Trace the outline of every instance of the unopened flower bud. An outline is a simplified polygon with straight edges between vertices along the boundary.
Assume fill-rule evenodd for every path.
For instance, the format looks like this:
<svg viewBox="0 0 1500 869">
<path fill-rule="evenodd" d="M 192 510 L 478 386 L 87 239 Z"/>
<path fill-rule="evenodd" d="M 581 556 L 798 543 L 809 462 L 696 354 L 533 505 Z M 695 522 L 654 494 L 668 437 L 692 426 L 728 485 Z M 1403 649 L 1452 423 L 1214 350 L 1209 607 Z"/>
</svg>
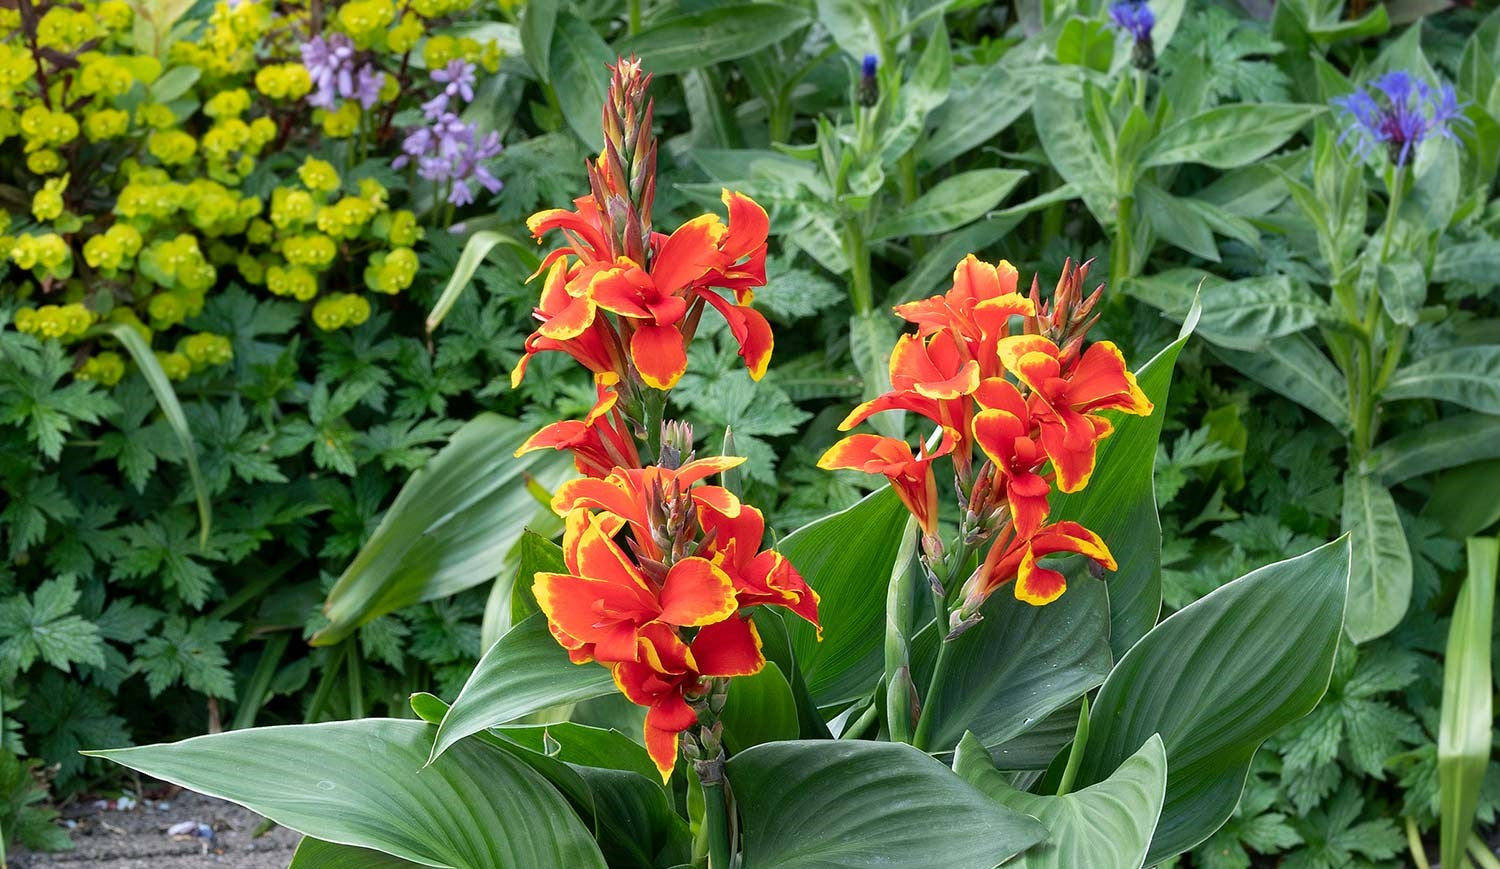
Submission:
<svg viewBox="0 0 1500 869">
<path fill-rule="evenodd" d="M 982 620 L 982 615 L 978 611 L 966 616 L 963 608 L 952 613 L 950 617 L 950 631 L 944 639 L 945 642 L 951 642 Z"/>
<path fill-rule="evenodd" d="M 861 75 L 858 87 L 857 98 L 859 105 L 867 108 L 875 106 L 879 100 L 879 86 L 876 73 L 878 61 L 875 54 L 866 54 L 863 58 L 861 68 Z"/>
</svg>

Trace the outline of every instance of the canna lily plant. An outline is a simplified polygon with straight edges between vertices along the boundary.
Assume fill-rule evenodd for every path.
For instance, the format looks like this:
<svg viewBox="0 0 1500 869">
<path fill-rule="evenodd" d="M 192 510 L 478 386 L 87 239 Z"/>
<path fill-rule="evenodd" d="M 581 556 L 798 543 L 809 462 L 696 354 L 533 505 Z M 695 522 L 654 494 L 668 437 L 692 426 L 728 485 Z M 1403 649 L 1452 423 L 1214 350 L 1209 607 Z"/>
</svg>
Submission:
<svg viewBox="0 0 1500 869">
<path fill-rule="evenodd" d="M 604 111 L 605 148 L 589 168 L 591 195 L 531 218 L 533 234 L 563 238 L 539 268 L 540 296 L 516 382 L 535 353 L 563 351 L 593 374 L 598 401 L 583 419 L 550 423 L 517 450 L 566 452 L 579 476 L 555 488 L 549 505 L 562 520 L 561 544 L 527 533 L 511 609 L 528 614 L 494 642 L 451 705 L 430 694 L 412 696 L 413 719 L 374 719 L 233 731 L 165 745 L 94 752 L 144 773 L 240 803 L 306 835 L 292 866 L 572 869 L 579 867 L 1138 867 L 1157 864 L 1202 842 L 1232 815 L 1259 743 L 1312 708 L 1326 689 L 1343 620 L 1350 555 L 1343 540 L 1245 575 L 1160 622 L 1160 544 L 1150 470 L 1180 339 L 1133 373 L 1114 343 L 1088 340 L 1101 288 L 1085 296 L 1088 265 L 1065 265 L 1053 294 L 1019 293 L 1016 268 L 965 256 L 946 292 L 894 308 L 912 327 L 890 354 L 890 390 L 851 410 L 842 427 L 853 430 L 878 413 L 921 422 L 914 440 L 856 431 L 828 448 L 819 465 L 887 476 L 890 486 L 769 544 L 764 513 L 741 499 L 734 480 L 741 456 L 696 455 L 690 423 L 666 418 L 700 316 L 710 307 L 727 321 L 751 378 L 765 374 L 774 346 L 769 324 L 751 305 L 764 276 L 768 214 L 746 195 L 724 192 L 728 221 L 709 213 L 664 234 L 651 223 L 656 174 L 648 75 L 634 58 L 616 65 Z"/>
</svg>

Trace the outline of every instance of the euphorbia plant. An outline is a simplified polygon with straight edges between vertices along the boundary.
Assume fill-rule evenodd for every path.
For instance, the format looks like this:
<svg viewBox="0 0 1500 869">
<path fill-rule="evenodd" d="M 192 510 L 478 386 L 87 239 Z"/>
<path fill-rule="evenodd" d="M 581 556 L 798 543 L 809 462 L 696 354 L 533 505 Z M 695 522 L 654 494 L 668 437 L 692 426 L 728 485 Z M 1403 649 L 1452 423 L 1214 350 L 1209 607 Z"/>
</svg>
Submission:
<svg viewBox="0 0 1500 869">
<path fill-rule="evenodd" d="M 650 223 L 656 154 L 645 73 L 633 59 L 617 65 L 604 111 L 605 150 L 590 167 L 591 195 L 531 220 L 534 234 L 561 230 L 566 243 L 543 260 L 538 321 L 525 354 L 562 350 L 594 374 L 598 400 L 585 418 L 548 424 L 520 448 L 569 450 L 581 475 L 550 496 L 565 525 L 561 546 L 527 535 L 513 610 L 530 613 L 492 645 L 451 707 L 429 694 L 411 698 L 419 721 L 369 720 L 241 731 L 101 755 L 159 777 L 238 801 L 308 835 L 293 866 L 598 867 L 994 867 L 1020 853 L 1019 865 L 1142 867 L 1198 844 L 1230 816 L 1259 742 L 1315 705 L 1327 685 L 1343 611 L 1349 557 L 1342 541 L 1254 572 L 1160 623 L 1159 546 L 1150 468 L 1172 364 L 1186 335 L 1133 375 L 1112 343 L 1085 343 L 1098 293 L 1083 297 L 1087 267 L 1067 267 L 1052 298 L 1016 293 L 1016 269 L 965 257 L 947 292 L 896 309 L 917 328 L 892 353 L 891 390 L 850 413 L 849 427 L 880 411 L 903 410 L 933 423 L 921 444 L 857 432 L 830 448 L 822 464 L 887 474 L 894 485 L 766 547 L 764 518 L 732 485 L 738 456 L 696 456 L 688 424 L 663 419 L 703 309 L 724 315 L 753 378 L 766 371 L 773 339 L 751 296 L 763 279 L 768 217 L 751 199 L 727 191 L 728 224 L 710 213 L 663 234 Z M 631 702 L 629 714 L 604 712 L 583 701 L 617 695 Z M 942 456 L 953 465 L 951 494 L 932 468 Z M 960 503 L 956 526 L 942 516 L 945 496 Z M 586 725 L 609 713 L 625 730 Z M 915 590 L 924 575 L 934 591 L 929 604 Z"/>
</svg>

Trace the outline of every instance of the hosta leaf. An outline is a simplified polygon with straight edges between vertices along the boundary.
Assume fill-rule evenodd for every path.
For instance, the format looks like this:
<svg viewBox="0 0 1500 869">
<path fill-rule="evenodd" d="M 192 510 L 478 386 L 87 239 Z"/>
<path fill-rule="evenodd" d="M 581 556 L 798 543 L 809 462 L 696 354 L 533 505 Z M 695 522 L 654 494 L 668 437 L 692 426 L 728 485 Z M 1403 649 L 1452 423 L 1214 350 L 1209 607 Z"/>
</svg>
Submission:
<svg viewBox="0 0 1500 869">
<path fill-rule="evenodd" d="M 909 746 L 897 743 L 819 740 L 766 743 L 736 755 L 728 761 L 728 777 L 742 819 L 744 869 L 858 869 L 862 867 L 928 866 L 937 861 L 946 869 L 990 869 L 1045 837 L 1045 829 L 1033 818 L 996 804 L 934 759 Z"/>
<path fill-rule="evenodd" d="M 1357 644 L 1383 635 L 1393 629 L 1405 614 L 1411 597 L 1412 561 L 1406 537 L 1389 490 L 1370 477 L 1351 471 L 1345 476 L 1342 515 L 1342 528 L 1351 535 L 1352 557 L 1346 631 Z"/>
<path fill-rule="evenodd" d="M 1018 869 L 1075 869 L 1087 866 L 1115 869 L 1139 869 L 1142 865 L 1163 805 L 1167 774 L 1167 759 L 1161 738 L 1155 734 L 1105 780 L 1084 789 L 1061 796 L 1035 795 L 1015 788 L 1005 774 L 996 770 L 981 742 L 970 733 L 960 743 L 954 759 L 955 772 L 1002 805 L 1039 819 L 1048 830 L 1049 839 L 1031 848 L 1006 865 Z"/>
<path fill-rule="evenodd" d="M 1418 359 L 1402 367 L 1394 373 L 1381 396 L 1387 400 L 1426 398 L 1452 402 L 1483 413 L 1500 414 L 1500 345 L 1455 348 Z"/>
<path fill-rule="evenodd" d="M 1166 799 L 1146 862 L 1151 865 L 1193 847 L 1218 829 L 1235 809 L 1257 746 L 1283 726 L 1309 712 L 1326 691 L 1340 634 L 1348 580 L 1349 548 L 1343 539 L 1298 557 L 1264 567 L 1219 588 L 1165 620 L 1125 654 L 1100 689 L 1091 714 L 1093 725 L 1076 780 L 1080 787 L 1104 781 L 1153 734 L 1160 733 L 1168 758 Z"/>
<path fill-rule="evenodd" d="M 434 729 L 419 721 L 366 718 L 354 721 L 231 731 L 170 744 L 90 752 L 156 778 L 240 804 L 280 824 L 329 842 L 377 850 L 421 865 L 457 869 L 579 869 L 606 866 L 596 845 L 563 797 L 535 772 L 503 751 L 477 740 L 466 741 L 424 769 Z"/>
<path fill-rule="evenodd" d="M 820 596 L 819 613 L 824 633 L 820 643 L 813 628 L 798 618 L 786 620 L 796 659 L 813 699 L 822 707 L 855 698 L 871 690 L 882 671 L 882 647 L 884 616 L 883 582 L 890 576 L 908 513 L 889 487 L 867 497 L 851 507 L 808 524 L 785 538 L 778 547 Z"/>
</svg>

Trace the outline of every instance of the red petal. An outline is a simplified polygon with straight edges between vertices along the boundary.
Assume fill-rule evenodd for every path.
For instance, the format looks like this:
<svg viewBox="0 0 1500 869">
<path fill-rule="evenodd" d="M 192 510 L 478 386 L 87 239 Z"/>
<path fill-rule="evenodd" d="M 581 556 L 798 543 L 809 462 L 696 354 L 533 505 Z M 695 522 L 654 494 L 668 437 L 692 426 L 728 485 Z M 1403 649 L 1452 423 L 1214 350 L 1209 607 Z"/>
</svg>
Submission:
<svg viewBox="0 0 1500 869">
<path fill-rule="evenodd" d="M 752 622 L 738 617 L 733 617 L 701 629 L 693 640 L 692 649 L 700 673 L 705 676 L 722 677 L 752 675 L 760 671 L 766 661 L 761 651 L 761 639 Z"/>
<path fill-rule="evenodd" d="M 672 388 L 686 371 L 687 357 L 681 332 L 674 326 L 647 324 L 637 326 L 630 343 L 631 356 L 644 381 L 653 388 L 664 390 Z"/>
<path fill-rule="evenodd" d="M 659 596 L 661 611 L 658 619 L 666 624 L 693 627 L 707 625 L 724 620 L 735 612 L 736 605 L 732 580 L 724 571 L 706 559 L 699 557 L 687 557 L 673 564 L 664 580 Z"/>
</svg>

